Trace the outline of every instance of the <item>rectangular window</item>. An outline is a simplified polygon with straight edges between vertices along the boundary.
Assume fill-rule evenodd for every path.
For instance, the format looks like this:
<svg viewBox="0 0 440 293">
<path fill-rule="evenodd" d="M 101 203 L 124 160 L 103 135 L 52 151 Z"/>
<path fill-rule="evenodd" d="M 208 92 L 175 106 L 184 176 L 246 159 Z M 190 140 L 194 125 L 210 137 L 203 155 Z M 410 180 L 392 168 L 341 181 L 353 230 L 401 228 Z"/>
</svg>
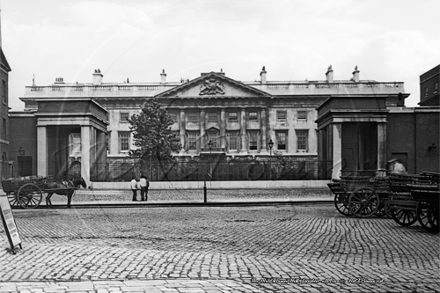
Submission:
<svg viewBox="0 0 440 293">
<path fill-rule="evenodd" d="M 198 132 L 191 131 L 193 132 L 187 132 L 188 142 L 188 150 L 197 150 L 197 140 Z"/>
<path fill-rule="evenodd" d="M 230 132 L 229 134 L 228 132 L 229 142 L 229 150 L 238 150 L 239 148 L 239 133 L 237 132 Z"/>
<path fill-rule="evenodd" d="M 218 113 L 214 112 L 209 112 L 208 115 L 208 122 L 218 122 Z"/>
<path fill-rule="evenodd" d="M 7 122 L 5 118 L 3 118 L 2 121 L 2 130 L 1 137 L 5 139 L 5 140 L 7 139 L 6 135 L 7 137 Z"/>
<path fill-rule="evenodd" d="M 277 110 L 277 121 L 286 121 L 287 112 L 283 110 Z"/>
<path fill-rule="evenodd" d="M 424 98 L 427 98 L 429 94 L 429 89 L 427 88 L 425 88 L 425 91 Z"/>
<path fill-rule="evenodd" d="M 258 119 L 258 113 L 254 111 L 248 113 L 248 117 L 250 121 L 257 121 Z"/>
<path fill-rule="evenodd" d="M 308 130 L 296 130 L 297 140 L 297 150 L 300 151 L 307 151 L 308 147 Z"/>
<path fill-rule="evenodd" d="M 175 123 L 179 122 L 178 121 L 178 114 L 176 113 L 169 113 L 171 120 Z"/>
<path fill-rule="evenodd" d="M 307 120 L 307 111 L 298 111 L 298 120 Z"/>
<path fill-rule="evenodd" d="M 276 132 L 276 137 L 277 149 L 280 150 L 287 150 L 287 132 Z"/>
<path fill-rule="evenodd" d="M 192 112 L 193 113 L 188 113 L 188 122 L 198 122 L 198 113 Z"/>
<path fill-rule="evenodd" d="M 228 113 L 228 121 L 233 122 L 239 121 L 238 120 L 238 113 L 236 112 L 232 112 Z"/>
<path fill-rule="evenodd" d="M 107 147 L 107 153 L 110 154 L 111 148 L 111 131 L 108 131 L 106 135 Z"/>
<path fill-rule="evenodd" d="M 120 122 L 128 122 L 129 120 L 129 113 L 127 112 L 120 112 Z"/>
<path fill-rule="evenodd" d="M 249 150 L 258 150 L 258 132 L 254 131 L 249 131 Z"/>
<path fill-rule="evenodd" d="M 2 102 L 5 104 L 7 104 L 7 85 L 5 80 L 2 80 L 2 90 L 1 88 L 2 94 Z"/>
<path fill-rule="evenodd" d="M 120 132 L 118 133 L 119 145 L 119 151 L 121 152 L 125 152 L 129 151 L 130 133 L 131 132 Z"/>
</svg>

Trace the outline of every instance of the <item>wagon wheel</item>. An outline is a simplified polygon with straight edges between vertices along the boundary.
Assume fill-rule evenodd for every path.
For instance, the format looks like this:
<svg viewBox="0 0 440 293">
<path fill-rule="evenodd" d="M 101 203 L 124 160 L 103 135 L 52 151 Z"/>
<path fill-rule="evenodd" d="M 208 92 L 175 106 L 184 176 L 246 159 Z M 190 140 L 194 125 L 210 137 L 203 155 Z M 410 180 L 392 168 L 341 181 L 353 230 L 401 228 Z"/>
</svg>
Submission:
<svg viewBox="0 0 440 293">
<path fill-rule="evenodd" d="M 375 214 L 376 216 L 381 217 L 385 216 L 386 217 L 391 218 L 391 210 L 388 198 L 384 199 L 383 198 L 380 202 L 380 204 L 376 213 Z"/>
<path fill-rule="evenodd" d="M 368 188 L 361 188 L 352 192 L 349 198 L 348 204 L 350 209 L 356 217 L 367 217 L 373 215 L 377 211 L 379 204 L 380 199 L 376 193 L 372 189 Z"/>
<path fill-rule="evenodd" d="M 348 195 L 346 194 L 337 193 L 336 195 L 335 193 L 334 202 L 335 206 L 339 213 L 340 213 L 346 216 L 352 216 L 353 214 L 348 205 Z"/>
<path fill-rule="evenodd" d="M 417 220 L 417 215 L 415 210 L 409 210 L 398 208 L 391 210 L 391 216 L 395 222 L 396 222 L 402 226 L 409 226 L 416 222 Z"/>
<path fill-rule="evenodd" d="M 40 203 L 43 197 L 41 189 L 36 185 L 32 183 L 27 183 L 20 187 L 16 195 L 16 199 L 19 204 L 24 208 L 36 208 Z"/>
<path fill-rule="evenodd" d="M 16 199 L 16 197 L 14 193 L 7 193 L 8 200 L 10 204 L 11 208 L 12 207 L 20 206 Z"/>
<path fill-rule="evenodd" d="M 417 218 L 421 226 L 425 229 L 432 232 L 439 232 L 438 219 L 438 210 L 434 206 L 427 202 L 422 201 L 418 203 L 417 208 Z"/>
</svg>

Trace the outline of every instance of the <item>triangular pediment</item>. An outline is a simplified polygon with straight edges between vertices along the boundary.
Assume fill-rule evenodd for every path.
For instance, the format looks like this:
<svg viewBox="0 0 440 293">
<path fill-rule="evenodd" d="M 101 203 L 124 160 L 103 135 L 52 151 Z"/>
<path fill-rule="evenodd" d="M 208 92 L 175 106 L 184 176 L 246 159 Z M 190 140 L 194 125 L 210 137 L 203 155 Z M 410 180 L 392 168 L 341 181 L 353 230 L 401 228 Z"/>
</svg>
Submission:
<svg viewBox="0 0 440 293">
<path fill-rule="evenodd" d="M 271 95 L 263 91 L 256 89 L 236 80 L 227 77 L 222 73 L 211 72 L 204 74 L 197 78 L 184 83 L 171 89 L 161 93 L 156 97 L 167 98 L 198 98 L 237 98 L 244 97 L 242 98 L 251 97 L 271 97 Z"/>
</svg>

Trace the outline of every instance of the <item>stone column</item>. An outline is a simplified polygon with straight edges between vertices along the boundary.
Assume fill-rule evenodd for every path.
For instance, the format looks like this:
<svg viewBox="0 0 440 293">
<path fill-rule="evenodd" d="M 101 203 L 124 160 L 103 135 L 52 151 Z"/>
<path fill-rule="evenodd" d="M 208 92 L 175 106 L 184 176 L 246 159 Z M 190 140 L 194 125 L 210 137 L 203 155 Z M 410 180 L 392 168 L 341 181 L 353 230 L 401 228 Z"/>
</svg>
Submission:
<svg viewBox="0 0 440 293">
<path fill-rule="evenodd" d="M 242 108 L 241 111 L 240 123 L 241 123 L 240 131 L 241 143 L 241 153 L 247 153 L 246 136 L 246 113 L 245 108 Z"/>
<path fill-rule="evenodd" d="M 184 109 L 180 109 L 180 117 L 179 130 L 181 146 L 182 146 L 180 153 L 182 154 L 185 153 L 185 111 Z"/>
<path fill-rule="evenodd" d="M 342 126 L 341 122 L 336 124 L 331 124 L 332 130 L 333 149 L 332 160 L 333 164 L 332 169 L 332 179 L 336 179 L 340 178 L 342 165 Z"/>
<path fill-rule="evenodd" d="M 377 169 L 380 170 L 385 170 L 387 162 L 386 157 L 387 156 L 386 145 L 387 141 L 386 140 L 386 123 L 377 123 L 377 136 L 378 134 L 377 140 L 378 144 L 377 163 Z"/>
<path fill-rule="evenodd" d="M 264 108 L 261 109 L 260 117 L 260 121 L 261 137 L 261 145 L 260 152 L 263 153 L 267 153 L 268 151 L 268 145 L 266 129 L 266 111 L 268 111 Z"/>
<path fill-rule="evenodd" d="M 224 152 L 226 149 L 226 116 L 225 109 L 223 108 L 221 108 L 220 123 L 220 129 L 221 147 Z"/>
<path fill-rule="evenodd" d="M 96 156 L 97 166 L 96 165 L 97 174 L 96 174 L 98 178 L 103 179 L 105 178 L 106 164 L 107 153 L 106 142 L 106 135 L 104 132 L 97 130 L 97 152 Z"/>
<path fill-rule="evenodd" d="M 90 186 L 90 152 L 91 144 L 90 140 L 91 132 L 90 126 L 82 126 L 81 129 L 81 175 L 84 179 L 86 182 L 87 186 Z"/>
<path fill-rule="evenodd" d="M 40 176 L 47 176 L 48 162 L 48 157 L 47 130 L 45 126 L 39 126 L 41 127 L 37 127 L 37 175 Z"/>
<path fill-rule="evenodd" d="M 205 136 L 206 136 L 206 114 L 205 109 L 201 109 L 200 112 L 200 147 L 204 150 L 205 150 L 207 146 L 204 144 L 208 143 L 205 141 L 207 140 Z"/>
</svg>

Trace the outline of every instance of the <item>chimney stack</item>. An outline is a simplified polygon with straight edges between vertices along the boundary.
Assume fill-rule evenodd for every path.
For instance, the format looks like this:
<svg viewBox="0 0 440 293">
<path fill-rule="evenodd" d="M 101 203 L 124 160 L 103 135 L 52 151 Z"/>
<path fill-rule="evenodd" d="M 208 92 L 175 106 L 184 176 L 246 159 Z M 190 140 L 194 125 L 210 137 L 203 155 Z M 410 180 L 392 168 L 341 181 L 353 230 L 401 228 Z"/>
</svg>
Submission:
<svg viewBox="0 0 440 293">
<path fill-rule="evenodd" d="M 353 74 L 352 81 L 357 82 L 359 82 L 359 73 L 360 71 L 358 70 L 358 66 L 355 66 L 355 68 L 353 72 Z"/>
<path fill-rule="evenodd" d="M 331 64 L 328 68 L 327 72 L 326 73 L 326 79 L 328 83 L 332 83 L 333 81 L 333 71 L 332 66 Z"/>
<path fill-rule="evenodd" d="M 161 83 L 166 83 L 166 79 L 167 73 L 166 75 L 164 68 L 161 74 L 160 73 L 161 79 Z"/>
<path fill-rule="evenodd" d="M 103 76 L 101 73 L 100 69 L 95 69 L 95 72 L 93 74 L 93 85 L 100 85 L 102 84 L 102 80 Z"/>
<path fill-rule="evenodd" d="M 263 66 L 262 71 L 260 73 L 260 83 L 262 84 L 266 84 L 266 75 L 267 73 L 265 69 L 265 66 Z"/>
</svg>

